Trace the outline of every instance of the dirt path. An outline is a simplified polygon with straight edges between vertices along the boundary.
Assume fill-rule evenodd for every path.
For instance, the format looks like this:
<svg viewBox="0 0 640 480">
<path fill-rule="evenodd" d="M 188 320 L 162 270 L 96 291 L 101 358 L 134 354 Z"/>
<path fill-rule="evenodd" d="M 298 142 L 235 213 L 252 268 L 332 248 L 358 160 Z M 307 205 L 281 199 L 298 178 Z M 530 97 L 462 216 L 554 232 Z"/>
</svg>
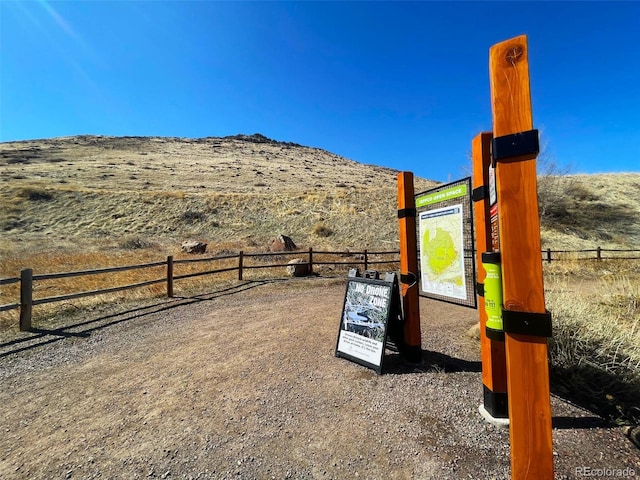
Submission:
<svg viewBox="0 0 640 480">
<path fill-rule="evenodd" d="M 195 299 L 178 300 L 122 314 L 72 320 L 79 326 L 26 341 L 0 343 L 0 479 L 100 478 L 335 478 L 408 479 L 509 478 L 509 431 L 487 424 L 477 412 L 482 393 L 478 345 L 464 334 L 476 320 L 476 311 L 432 301 L 422 301 L 424 369 L 408 370 L 392 355 L 385 360 L 387 374 L 380 376 L 367 369 L 333 356 L 345 282 L 314 280 L 250 284 Z M 556 478 L 576 478 L 576 467 L 633 469 L 640 476 L 640 452 L 627 441 L 619 428 L 610 428 L 594 416 L 553 397 Z"/>
</svg>

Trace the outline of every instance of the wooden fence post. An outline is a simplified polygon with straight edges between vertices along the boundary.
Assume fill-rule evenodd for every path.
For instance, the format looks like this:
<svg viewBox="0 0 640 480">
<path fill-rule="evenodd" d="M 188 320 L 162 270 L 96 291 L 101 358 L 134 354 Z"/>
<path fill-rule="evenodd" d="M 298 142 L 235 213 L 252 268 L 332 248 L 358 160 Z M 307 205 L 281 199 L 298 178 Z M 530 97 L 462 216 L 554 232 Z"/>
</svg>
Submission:
<svg viewBox="0 0 640 480">
<path fill-rule="evenodd" d="M 513 480 L 531 479 L 544 480 L 554 478 L 547 337 L 550 333 L 550 321 L 545 308 L 542 270 L 536 170 L 537 132 L 533 131 L 528 63 L 527 38 L 523 35 L 494 45 L 490 50 L 490 77 L 493 120 L 493 158 L 496 163 L 496 174 L 503 287 L 503 313 L 507 366 L 511 447 L 511 472 Z"/>
<path fill-rule="evenodd" d="M 32 295 L 33 273 L 32 269 L 23 269 L 21 272 L 20 295 L 20 310 L 19 327 L 20 331 L 30 331 L 32 328 L 31 319 L 32 321 Z"/>
<path fill-rule="evenodd" d="M 416 212 L 414 192 L 413 174 L 409 172 L 400 172 L 398 176 L 398 207 L 400 254 L 400 281 L 405 325 L 404 330 L 405 355 L 408 360 L 415 363 L 422 363 L 422 357 L 419 299 L 417 280 L 418 269 L 416 229 Z"/>
<path fill-rule="evenodd" d="M 596 259 L 597 261 L 601 261 L 602 259 L 601 252 L 602 250 L 600 246 L 598 246 L 597 249 L 596 253 L 597 255 Z"/>
<path fill-rule="evenodd" d="M 364 269 L 365 271 L 368 270 L 368 252 L 366 248 L 364 251 L 363 260 L 364 258 Z"/>
<path fill-rule="evenodd" d="M 308 267 L 308 271 L 309 275 L 312 275 L 313 273 L 313 252 L 312 247 L 309 247 L 309 251 L 308 256 L 309 254 Z"/>
<path fill-rule="evenodd" d="M 482 367 L 483 395 L 483 410 L 491 416 L 488 420 L 508 418 L 508 403 L 505 346 L 503 333 L 499 337 L 491 338 L 487 335 L 486 327 L 488 315 L 485 308 L 484 289 L 484 284 L 486 273 L 482 265 L 482 253 L 492 251 L 492 241 L 490 211 L 489 184 L 489 168 L 491 161 L 491 149 L 492 134 L 487 132 L 477 135 L 472 142 L 473 176 L 473 190 L 476 248 L 478 310 L 479 314 Z"/>
<path fill-rule="evenodd" d="M 173 256 L 167 256 L 167 294 L 168 298 L 173 298 L 174 294 L 173 276 L 174 268 L 173 260 Z"/>
<path fill-rule="evenodd" d="M 547 259 L 546 257 L 547 263 L 551 263 L 552 259 L 551 250 L 550 248 L 547 248 Z"/>
<path fill-rule="evenodd" d="M 243 251 L 241 251 L 239 252 L 238 261 L 238 280 L 241 281 L 243 280 Z"/>
</svg>

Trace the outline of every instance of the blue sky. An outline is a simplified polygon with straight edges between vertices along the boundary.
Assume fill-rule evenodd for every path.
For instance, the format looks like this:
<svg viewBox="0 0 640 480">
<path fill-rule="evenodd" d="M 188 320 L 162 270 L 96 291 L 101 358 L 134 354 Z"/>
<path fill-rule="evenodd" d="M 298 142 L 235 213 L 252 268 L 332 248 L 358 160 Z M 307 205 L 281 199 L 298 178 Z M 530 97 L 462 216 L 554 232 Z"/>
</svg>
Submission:
<svg viewBox="0 0 640 480">
<path fill-rule="evenodd" d="M 416 175 L 442 181 L 464 177 L 472 138 L 481 131 L 492 130 L 487 56 L 491 45 L 523 33 L 528 35 L 534 126 L 542 131 L 547 156 L 575 173 L 640 171 L 640 2 L 290 2 L 30 1 L 0 1 L 0 142 L 82 134 L 199 137 L 260 133 L 275 139 L 319 147 L 357 161 L 413 171 Z"/>
</svg>

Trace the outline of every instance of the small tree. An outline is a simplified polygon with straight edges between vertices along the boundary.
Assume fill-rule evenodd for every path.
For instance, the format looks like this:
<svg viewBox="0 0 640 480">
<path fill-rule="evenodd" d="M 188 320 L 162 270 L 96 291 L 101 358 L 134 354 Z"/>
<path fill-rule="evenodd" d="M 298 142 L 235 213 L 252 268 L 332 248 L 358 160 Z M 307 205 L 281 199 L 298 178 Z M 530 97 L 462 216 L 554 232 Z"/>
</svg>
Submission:
<svg viewBox="0 0 640 480">
<path fill-rule="evenodd" d="M 556 161 L 554 155 L 550 152 L 547 141 L 543 139 L 542 131 L 540 134 L 540 151 L 537 157 L 537 175 L 539 211 L 542 225 L 547 225 L 556 220 L 564 218 L 569 214 L 568 210 L 571 204 L 571 200 L 567 193 L 571 193 L 575 188 L 575 182 L 569 175 L 572 169 L 570 165 L 562 165 Z M 467 162 L 459 168 L 462 176 L 473 176 L 473 168 L 472 153 L 470 149 L 467 153 Z"/>
<path fill-rule="evenodd" d="M 540 144 L 540 152 L 537 158 L 537 174 L 539 211 L 542 224 L 547 224 L 553 221 L 564 218 L 569 214 L 569 208 L 571 205 L 571 198 L 568 194 L 573 190 L 576 182 L 569 177 L 571 169 L 571 165 L 562 165 L 557 162 L 554 156 L 549 150 L 547 142 L 541 139 Z"/>
</svg>

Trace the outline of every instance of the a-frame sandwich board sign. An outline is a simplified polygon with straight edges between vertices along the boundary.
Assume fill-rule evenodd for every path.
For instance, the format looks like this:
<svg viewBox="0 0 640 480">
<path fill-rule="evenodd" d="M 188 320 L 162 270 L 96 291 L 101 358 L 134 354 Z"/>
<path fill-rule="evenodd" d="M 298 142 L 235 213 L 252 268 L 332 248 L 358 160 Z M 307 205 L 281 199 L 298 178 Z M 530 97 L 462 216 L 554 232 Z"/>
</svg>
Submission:
<svg viewBox="0 0 640 480">
<path fill-rule="evenodd" d="M 388 335 L 394 332 L 402 332 L 402 320 L 401 307 L 397 277 L 395 273 L 387 274 L 384 280 L 367 276 L 360 277 L 355 274 L 348 276 L 335 353 L 335 357 L 341 357 L 375 370 L 378 374 L 382 374 L 384 355 L 387 345 Z M 399 349 L 397 334 L 393 335 L 393 341 Z"/>
</svg>

